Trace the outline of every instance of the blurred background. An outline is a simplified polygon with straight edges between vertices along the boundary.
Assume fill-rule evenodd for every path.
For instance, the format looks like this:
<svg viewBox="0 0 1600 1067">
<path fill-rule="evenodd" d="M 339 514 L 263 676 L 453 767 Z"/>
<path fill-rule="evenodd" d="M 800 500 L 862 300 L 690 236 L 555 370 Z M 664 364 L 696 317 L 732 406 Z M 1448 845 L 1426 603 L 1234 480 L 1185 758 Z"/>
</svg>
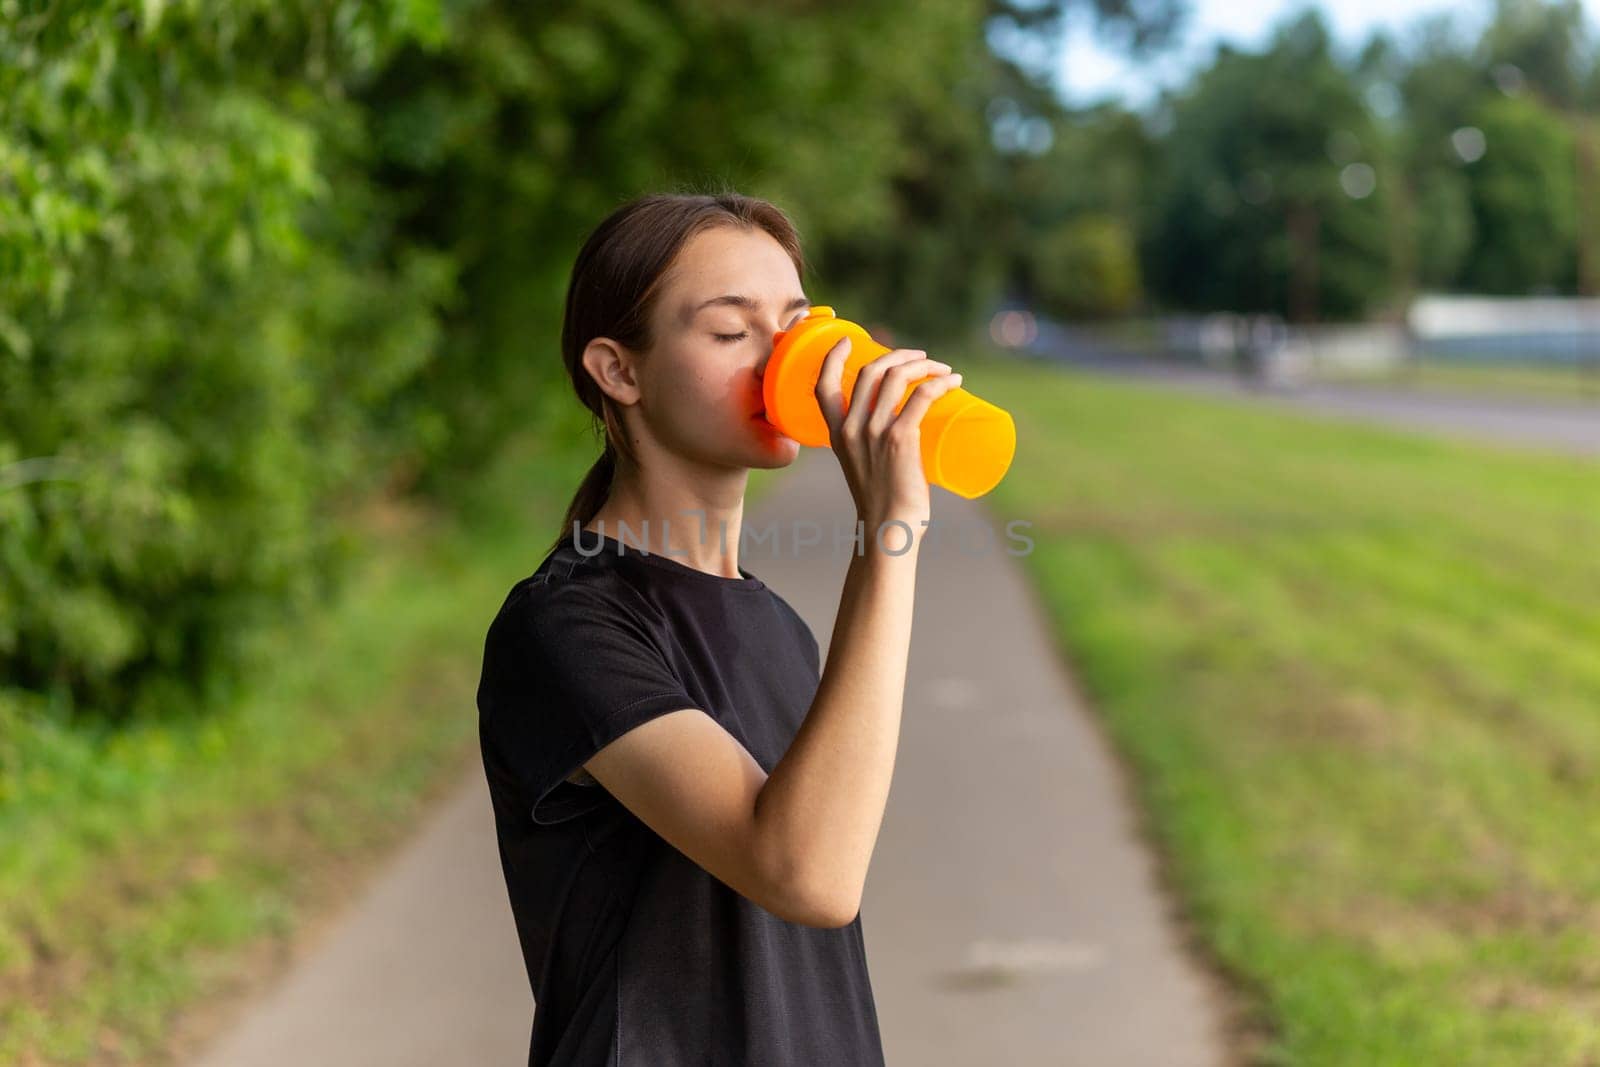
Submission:
<svg viewBox="0 0 1600 1067">
<path fill-rule="evenodd" d="M 243 1003 L 478 757 L 473 693 L 488 613 L 540 556 L 598 446 L 556 350 L 567 271 L 590 226 L 639 192 L 736 190 L 774 200 L 802 230 L 811 300 L 966 369 L 966 386 L 1015 414 L 1021 445 L 992 513 L 1035 520 L 1024 570 L 1048 610 L 1053 637 L 1127 766 L 1174 894 L 1240 1017 L 1239 1062 L 1314 1064 L 1600 1064 L 1600 279 L 1600 11 L 1577 0 L 1226 5 L 1219 0 L 793 0 L 753 6 L 719 0 L 0 2 L 0 1063 L 178 1063 L 226 1003 Z M 781 472 L 754 472 L 751 493 L 781 492 Z"/>
</svg>

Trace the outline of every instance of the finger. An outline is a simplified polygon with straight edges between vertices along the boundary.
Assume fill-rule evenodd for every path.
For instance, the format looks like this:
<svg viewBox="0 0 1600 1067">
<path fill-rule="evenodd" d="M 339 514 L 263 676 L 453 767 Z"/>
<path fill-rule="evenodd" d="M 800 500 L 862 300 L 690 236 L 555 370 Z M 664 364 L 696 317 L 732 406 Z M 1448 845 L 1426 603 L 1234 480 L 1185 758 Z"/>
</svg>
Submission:
<svg viewBox="0 0 1600 1067">
<path fill-rule="evenodd" d="M 814 393 L 832 438 L 836 440 L 839 427 L 843 416 L 844 402 L 842 384 L 843 369 L 852 346 L 849 336 L 844 336 L 829 349 L 821 365 Z"/>
<path fill-rule="evenodd" d="M 924 357 L 898 365 L 886 372 L 880 384 L 868 417 L 868 431 L 876 436 L 882 434 L 894 420 L 897 410 L 909 396 L 909 390 L 919 381 L 931 376 L 941 376 L 949 372 L 945 365 Z"/>
<path fill-rule="evenodd" d="M 923 417 L 928 409 L 939 397 L 960 386 L 963 378 L 959 371 L 946 375 L 942 375 L 930 378 L 920 383 L 913 391 L 911 397 L 896 417 L 895 424 L 919 428 Z"/>
<path fill-rule="evenodd" d="M 925 378 L 946 376 L 949 372 L 948 365 L 938 361 L 924 358 L 906 362 L 891 369 L 883 378 L 868 421 L 868 432 L 877 435 L 882 434 L 895 419 L 897 409 L 906 398 L 913 383 Z"/>
<path fill-rule="evenodd" d="M 853 431 L 864 431 L 873 408 L 880 380 L 896 366 L 926 356 L 921 350 L 895 349 L 880 355 L 861 368 L 853 384 L 848 407 L 845 413 L 843 422 L 846 429 Z"/>
</svg>

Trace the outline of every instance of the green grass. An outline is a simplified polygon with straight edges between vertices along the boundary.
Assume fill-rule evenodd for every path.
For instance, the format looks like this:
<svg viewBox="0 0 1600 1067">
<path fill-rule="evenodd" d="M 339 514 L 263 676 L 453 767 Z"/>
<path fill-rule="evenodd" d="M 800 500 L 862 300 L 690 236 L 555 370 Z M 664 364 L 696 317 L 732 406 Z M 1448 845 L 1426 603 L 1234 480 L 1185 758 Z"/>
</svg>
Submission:
<svg viewBox="0 0 1600 1067">
<path fill-rule="evenodd" d="M 596 447 L 586 430 L 523 440 L 475 486 L 469 513 L 448 517 L 382 507 L 362 520 L 371 549 L 338 602 L 269 637 L 259 650 L 267 666 L 247 698 L 192 722 L 148 723 L 105 734 L 65 725 L 17 702 L 0 702 L 0 1064 L 167 1063 L 173 1030 L 182 1012 L 252 980 L 251 951 L 286 939 L 333 895 L 321 891 L 363 860 L 369 862 L 416 825 L 429 798 L 477 762 L 475 693 L 485 630 L 511 583 L 536 568 Z M 782 472 L 752 471 L 747 502 L 758 500 Z"/>
<path fill-rule="evenodd" d="M 1505 450 L 1200 397 L 977 354 L 966 362 L 968 386 L 1015 414 L 1020 447 L 1012 469 L 987 502 L 995 515 L 1033 519 L 1036 549 L 1023 560 L 1045 599 L 1061 644 L 1129 765 L 1189 915 L 1270 1033 L 1259 1062 L 1302 1065 L 1537 1065 L 1600 1064 L 1600 521 L 1600 463 Z"/>
</svg>

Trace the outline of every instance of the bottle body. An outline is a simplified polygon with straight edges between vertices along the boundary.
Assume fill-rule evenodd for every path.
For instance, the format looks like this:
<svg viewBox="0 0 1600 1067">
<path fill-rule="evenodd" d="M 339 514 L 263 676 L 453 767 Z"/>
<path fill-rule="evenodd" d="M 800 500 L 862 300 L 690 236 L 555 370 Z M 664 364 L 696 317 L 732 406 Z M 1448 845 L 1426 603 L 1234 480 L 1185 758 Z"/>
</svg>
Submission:
<svg viewBox="0 0 1600 1067">
<path fill-rule="evenodd" d="M 768 418 L 780 431 L 807 446 L 820 447 L 831 444 L 828 427 L 814 396 L 824 357 L 837 341 L 848 336 L 852 345 L 842 373 L 841 385 L 848 405 L 861 368 L 890 350 L 872 339 L 862 326 L 836 317 L 829 306 L 812 306 L 806 318 L 778 336 L 762 382 Z M 924 471 L 930 482 L 968 499 L 986 494 L 1000 481 L 1014 457 L 1016 441 L 1014 421 L 1006 411 L 959 386 L 936 398 L 921 420 L 921 448 Z M 898 414 L 919 382 L 912 382 L 893 409 Z"/>
</svg>

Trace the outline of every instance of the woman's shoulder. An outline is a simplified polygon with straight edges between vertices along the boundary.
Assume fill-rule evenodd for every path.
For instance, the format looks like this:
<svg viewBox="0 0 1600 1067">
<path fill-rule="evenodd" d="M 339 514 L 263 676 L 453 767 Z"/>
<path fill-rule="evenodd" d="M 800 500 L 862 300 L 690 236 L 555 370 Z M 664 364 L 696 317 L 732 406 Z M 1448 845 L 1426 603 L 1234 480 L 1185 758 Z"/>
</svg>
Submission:
<svg viewBox="0 0 1600 1067">
<path fill-rule="evenodd" d="M 573 677 L 617 671 L 642 658 L 663 657 L 670 642 L 662 616 L 632 589 L 627 576 L 603 565 L 569 565 L 558 557 L 549 557 L 531 574 L 514 582 L 489 625 L 484 650 L 485 677 L 509 685 L 525 685 L 530 672 L 542 671 Z"/>
<path fill-rule="evenodd" d="M 531 574 L 515 583 L 505 598 L 502 612 L 528 622 L 564 622 L 576 616 L 586 619 L 596 616 L 628 615 L 646 617 L 653 614 L 647 601 L 639 595 L 628 575 L 600 560 L 557 552 L 548 558 Z"/>
</svg>

